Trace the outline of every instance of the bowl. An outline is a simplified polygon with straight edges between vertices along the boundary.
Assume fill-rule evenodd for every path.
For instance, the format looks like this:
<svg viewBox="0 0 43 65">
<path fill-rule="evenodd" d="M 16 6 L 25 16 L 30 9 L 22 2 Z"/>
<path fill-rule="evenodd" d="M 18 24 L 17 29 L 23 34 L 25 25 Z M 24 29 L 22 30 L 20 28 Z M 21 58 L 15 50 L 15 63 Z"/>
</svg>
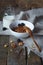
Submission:
<svg viewBox="0 0 43 65">
<path fill-rule="evenodd" d="M 17 27 L 18 25 L 19 24 L 24 23 L 25 25 L 26 26 L 31 29 L 32 32 L 34 28 L 34 26 L 31 22 L 23 20 L 16 20 L 12 22 L 9 26 L 10 31 L 12 34 L 13 35 L 18 38 L 23 38 L 28 36 L 29 34 L 25 32 L 21 33 L 13 31 L 12 29 L 13 27 Z"/>
</svg>

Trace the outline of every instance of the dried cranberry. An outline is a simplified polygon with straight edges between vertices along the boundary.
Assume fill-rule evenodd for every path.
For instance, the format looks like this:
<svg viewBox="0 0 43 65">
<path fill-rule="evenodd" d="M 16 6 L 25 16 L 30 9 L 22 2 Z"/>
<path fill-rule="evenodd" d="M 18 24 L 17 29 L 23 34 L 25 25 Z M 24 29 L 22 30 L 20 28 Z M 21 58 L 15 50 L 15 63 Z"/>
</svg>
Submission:
<svg viewBox="0 0 43 65">
<path fill-rule="evenodd" d="M 7 28 L 5 27 L 3 27 L 3 31 L 7 30 Z"/>
<path fill-rule="evenodd" d="M 24 42 L 22 40 L 18 39 L 17 42 Z"/>
<path fill-rule="evenodd" d="M 21 26 L 21 24 L 18 24 L 18 26 Z"/>
<path fill-rule="evenodd" d="M 25 26 L 25 24 L 23 23 L 20 24 L 23 26 Z"/>
</svg>

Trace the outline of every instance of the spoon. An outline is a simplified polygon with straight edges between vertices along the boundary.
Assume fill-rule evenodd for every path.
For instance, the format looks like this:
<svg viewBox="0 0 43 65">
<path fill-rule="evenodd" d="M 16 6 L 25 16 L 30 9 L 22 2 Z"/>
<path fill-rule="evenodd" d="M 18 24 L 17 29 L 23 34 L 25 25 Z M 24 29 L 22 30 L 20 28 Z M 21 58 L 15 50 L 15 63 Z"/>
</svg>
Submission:
<svg viewBox="0 0 43 65">
<path fill-rule="evenodd" d="M 40 52 L 41 52 L 41 48 L 40 47 L 35 40 L 32 32 L 31 29 L 30 30 L 27 26 L 23 26 L 26 31 L 26 33 L 29 33 L 31 38 L 32 38 L 32 39 L 36 46 L 39 51 Z"/>
</svg>

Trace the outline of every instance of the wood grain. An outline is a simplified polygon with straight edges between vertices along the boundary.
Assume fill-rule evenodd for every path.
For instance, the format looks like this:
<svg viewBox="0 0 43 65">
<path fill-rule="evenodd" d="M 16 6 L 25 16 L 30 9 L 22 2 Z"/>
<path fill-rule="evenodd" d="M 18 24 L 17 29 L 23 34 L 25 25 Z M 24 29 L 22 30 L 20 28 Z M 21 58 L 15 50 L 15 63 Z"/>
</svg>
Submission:
<svg viewBox="0 0 43 65">
<path fill-rule="evenodd" d="M 10 5 L 13 7 L 18 8 L 20 8 L 22 10 L 26 10 L 34 8 L 38 8 L 43 7 L 43 0 L 0 0 L 0 20 L 2 20 L 3 14 L 5 10 L 6 7 Z"/>
</svg>

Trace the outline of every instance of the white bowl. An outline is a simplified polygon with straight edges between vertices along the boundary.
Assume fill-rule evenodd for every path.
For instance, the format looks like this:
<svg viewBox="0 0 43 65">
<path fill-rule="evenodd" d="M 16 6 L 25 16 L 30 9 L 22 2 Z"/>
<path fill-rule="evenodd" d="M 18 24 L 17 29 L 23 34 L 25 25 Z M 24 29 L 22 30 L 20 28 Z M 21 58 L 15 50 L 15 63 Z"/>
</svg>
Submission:
<svg viewBox="0 0 43 65">
<path fill-rule="evenodd" d="M 19 33 L 12 30 L 12 28 L 18 26 L 18 24 L 24 23 L 25 25 L 25 26 L 29 27 L 33 32 L 34 26 L 31 22 L 30 22 L 23 20 L 16 20 L 12 22 L 9 26 L 9 28 L 12 34 L 13 35 L 18 38 L 23 38 L 28 36 L 30 34 L 26 33 Z"/>
</svg>

